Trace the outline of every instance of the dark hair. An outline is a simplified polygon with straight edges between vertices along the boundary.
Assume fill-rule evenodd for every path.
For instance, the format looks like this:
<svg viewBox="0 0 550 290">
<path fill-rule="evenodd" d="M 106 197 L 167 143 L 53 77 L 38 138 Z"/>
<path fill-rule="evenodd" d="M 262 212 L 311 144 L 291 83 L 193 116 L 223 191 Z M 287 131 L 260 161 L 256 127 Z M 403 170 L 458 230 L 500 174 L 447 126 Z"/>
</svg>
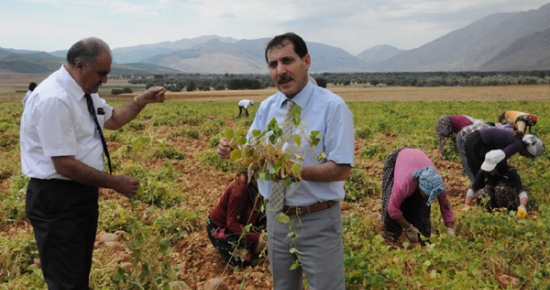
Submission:
<svg viewBox="0 0 550 290">
<path fill-rule="evenodd" d="M 293 44 L 295 53 L 301 58 L 308 54 L 308 50 L 306 44 L 302 38 L 296 34 L 291 32 L 275 36 L 267 45 L 265 49 L 265 58 L 267 63 L 268 61 L 267 56 L 268 50 L 272 49 L 272 48 L 286 45 L 288 41 Z"/>
<path fill-rule="evenodd" d="M 37 86 L 38 85 L 34 82 L 31 82 L 29 85 L 28 90 L 33 91 Z"/>
<path fill-rule="evenodd" d="M 107 43 L 100 39 L 93 37 L 83 39 L 74 44 L 67 52 L 66 60 L 70 66 L 74 67 L 78 61 L 83 61 L 86 66 L 86 69 L 89 70 L 93 68 L 97 59 L 103 51 L 107 51 L 112 56 L 111 51 Z"/>
</svg>

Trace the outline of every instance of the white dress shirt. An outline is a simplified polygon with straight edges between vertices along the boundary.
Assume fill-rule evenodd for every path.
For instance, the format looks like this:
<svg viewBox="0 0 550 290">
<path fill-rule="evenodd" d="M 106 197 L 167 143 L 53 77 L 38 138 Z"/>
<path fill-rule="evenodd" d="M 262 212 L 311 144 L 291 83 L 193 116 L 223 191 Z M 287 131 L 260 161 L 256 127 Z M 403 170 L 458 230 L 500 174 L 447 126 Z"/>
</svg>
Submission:
<svg viewBox="0 0 550 290">
<path fill-rule="evenodd" d="M 326 89 L 316 86 L 311 81 L 292 99 L 301 109 L 301 123 L 305 125 L 308 132 L 316 130 L 320 131 L 319 135 L 321 139 L 313 152 L 304 138 L 302 138 L 302 147 L 290 149 L 303 156 L 302 166 L 312 166 L 331 161 L 340 164 L 354 165 L 354 150 L 355 142 L 353 116 L 346 104 L 340 97 Z M 343 200 L 345 196 L 344 181 L 328 182 L 321 182 L 303 181 L 299 183 L 293 183 L 286 191 L 285 206 L 305 206 L 330 200 Z M 261 102 L 254 120 L 248 132 L 248 138 L 252 137 L 253 130 L 266 130 L 269 123 L 273 118 L 277 119 L 278 123 L 282 125 L 286 112 L 286 96 L 281 91 Z M 258 182 L 259 192 L 268 199 L 272 185 L 272 181 Z M 327 157 L 320 161 L 316 159 L 323 151 Z"/>
<path fill-rule="evenodd" d="M 88 111 L 84 92 L 63 66 L 59 70 L 53 73 L 36 88 L 28 99 L 21 119 L 20 136 L 20 142 L 22 173 L 27 177 L 43 179 L 69 179 L 56 172 L 51 157 L 62 156 L 70 156 L 97 170 L 104 171 L 103 149 L 100 137 L 92 117 Z M 91 94 L 97 113 L 100 107 L 103 114 L 97 115 L 101 127 L 112 116 L 113 108 L 96 94 Z"/>
</svg>

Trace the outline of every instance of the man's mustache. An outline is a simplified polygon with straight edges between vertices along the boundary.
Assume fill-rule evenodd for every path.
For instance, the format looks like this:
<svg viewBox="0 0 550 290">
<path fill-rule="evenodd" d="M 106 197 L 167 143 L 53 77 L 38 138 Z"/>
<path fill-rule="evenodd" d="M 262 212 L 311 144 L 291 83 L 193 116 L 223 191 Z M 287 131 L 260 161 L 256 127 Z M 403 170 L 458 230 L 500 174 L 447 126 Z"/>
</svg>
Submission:
<svg viewBox="0 0 550 290">
<path fill-rule="evenodd" d="M 287 74 L 284 74 L 280 76 L 277 79 L 277 83 L 286 82 L 286 81 L 293 80 L 293 78 Z"/>
</svg>

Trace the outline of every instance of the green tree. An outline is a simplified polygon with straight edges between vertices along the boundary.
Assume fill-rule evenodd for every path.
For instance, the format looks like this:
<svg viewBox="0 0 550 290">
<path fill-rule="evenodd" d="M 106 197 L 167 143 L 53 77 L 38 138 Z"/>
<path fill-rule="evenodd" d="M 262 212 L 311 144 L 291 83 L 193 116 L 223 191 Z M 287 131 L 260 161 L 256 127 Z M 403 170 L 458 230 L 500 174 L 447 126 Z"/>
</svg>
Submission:
<svg viewBox="0 0 550 290">
<path fill-rule="evenodd" d="M 196 83 L 192 80 L 190 80 L 187 84 L 186 90 L 189 92 L 194 91 L 198 88 L 197 87 Z"/>
<path fill-rule="evenodd" d="M 369 78 L 369 83 L 374 86 L 378 85 L 380 82 L 379 80 L 375 78 L 371 78 L 370 80 Z"/>
<path fill-rule="evenodd" d="M 319 77 L 314 79 L 316 80 L 318 86 L 321 87 L 326 88 L 327 86 L 327 80 L 325 78 Z"/>
</svg>

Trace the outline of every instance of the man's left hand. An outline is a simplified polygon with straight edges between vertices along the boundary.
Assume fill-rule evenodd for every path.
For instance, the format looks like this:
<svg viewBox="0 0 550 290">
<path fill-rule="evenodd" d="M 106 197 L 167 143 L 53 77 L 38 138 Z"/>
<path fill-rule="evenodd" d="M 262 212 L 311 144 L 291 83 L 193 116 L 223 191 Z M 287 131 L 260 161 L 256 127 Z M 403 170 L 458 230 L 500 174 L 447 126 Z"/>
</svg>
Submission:
<svg viewBox="0 0 550 290">
<path fill-rule="evenodd" d="M 153 86 L 138 96 L 137 95 L 137 100 L 139 100 L 139 103 L 143 104 L 143 107 L 145 104 L 154 103 L 163 103 L 165 99 L 165 94 L 166 90 L 164 87 L 160 86 Z"/>
</svg>

